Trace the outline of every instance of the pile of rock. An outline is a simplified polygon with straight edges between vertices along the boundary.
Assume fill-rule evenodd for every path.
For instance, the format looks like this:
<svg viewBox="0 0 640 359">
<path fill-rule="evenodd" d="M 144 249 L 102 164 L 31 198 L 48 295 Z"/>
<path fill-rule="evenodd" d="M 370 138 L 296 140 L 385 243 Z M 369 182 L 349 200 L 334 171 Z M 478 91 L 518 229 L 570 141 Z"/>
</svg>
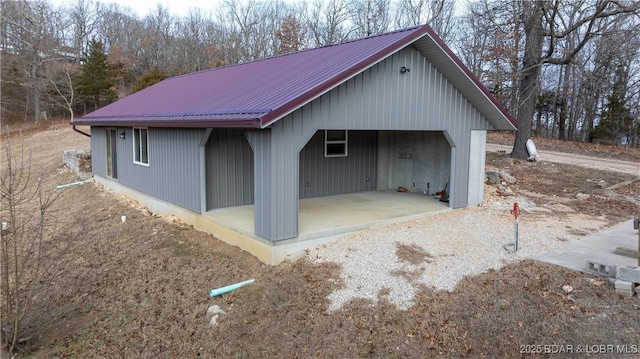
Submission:
<svg viewBox="0 0 640 359">
<path fill-rule="evenodd" d="M 496 194 L 503 196 L 512 196 L 514 193 L 512 189 L 508 186 L 515 184 L 517 181 L 515 177 L 505 171 L 491 170 L 487 170 L 485 173 L 485 183 L 489 185 L 494 186 L 497 190 Z"/>
</svg>

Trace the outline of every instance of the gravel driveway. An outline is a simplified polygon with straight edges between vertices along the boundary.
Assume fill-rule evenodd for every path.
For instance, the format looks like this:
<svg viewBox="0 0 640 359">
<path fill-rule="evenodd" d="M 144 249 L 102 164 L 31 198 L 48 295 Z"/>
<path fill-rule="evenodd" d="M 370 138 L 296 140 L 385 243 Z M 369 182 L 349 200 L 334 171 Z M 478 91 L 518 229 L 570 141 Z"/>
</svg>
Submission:
<svg viewBox="0 0 640 359">
<path fill-rule="evenodd" d="M 610 171 L 614 171 L 632 174 L 640 176 L 640 164 L 635 162 L 623 161 L 618 160 L 594 157 L 576 154 L 543 150 L 538 150 L 538 155 L 542 161 L 570 164 L 589 168 L 593 168 Z M 486 150 L 489 152 L 503 151 L 510 153 L 513 147 L 511 146 L 492 144 L 487 144 Z"/>
<path fill-rule="evenodd" d="M 533 257 L 550 250 L 566 246 L 587 234 L 597 232 L 610 224 L 605 218 L 595 218 L 578 213 L 560 202 L 548 201 L 540 207 L 526 196 L 502 197 L 495 195 L 493 187 L 485 186 L 485 201 L 478 207 L 457 210 L 412 221 L 377 227 L 347 234 L 334 241 L 314 249 L 306 256 L 309 260 L 317 262 L 335 262 L 341 265 L 343 288 L 330 294 L 331 305 L 329 310 L 336 310 L 353 298 L 366 298 L 375 301 L 385 298 L 403 309 L 410 308 L 416 290 L 423 284 L 440 290 L 452 290 L 460 279 L 468 275 L 475 275 L 493 269 L 497 270 L 507 263 Z M 549 151 L 539 151 L 539 156 L 542 161 L 571 164 L 585 167 L 640 175 L 640 165 L 636 163 Z M 514 241 L 514 218 L 510 211 L 514 202 L 518 202 L 522 212 L 519 222 L 519 250 L 513 254 L 503 248 Z M 423 260 L 419 262 L 403 259 L 402 250 L 412 249 Z M 511 152 L 512 146 L 487 144 L 487 152 L 503 151 Z"/>
<path fill-rule="evenodd" d="M 330 310 L 336 310 L 353 298 L 366 298 L 375 301 L 385 298 L 403 310 L 411 307 L 414 294 L 421 284 L 442 290 L 452 290 L 462 277 L 497 269 L 510 262 L 532 257 L 576 240 L 584 234 L 597 231 L 609 225 L 606 220 L 573 213 L 571 209 L 558 203 L 540 207 L 524 196 L 505 198 L 492 195 L 492 188 L 487 186 L 485 202 L 479 207 L 462 209 L 407 222 L 373 228 L 344 235 L 337 240 L 314 249 L 308 255 L 308 259 L 317 262 L 336 262 L 342 266 L 343 288 L 330 294 Z M 519 222 L 519 250 L 514 253 L 508 252 L 503 246 L 514 242 L 514 216 L 509 214 L 514 202 L 518 202 L 522 212 Z M 400 249 L 411 248 L 424 259 L 418 263 L 403 260 Z M 564 211 L 563 216 L 554 215 Z"/>
</svg>

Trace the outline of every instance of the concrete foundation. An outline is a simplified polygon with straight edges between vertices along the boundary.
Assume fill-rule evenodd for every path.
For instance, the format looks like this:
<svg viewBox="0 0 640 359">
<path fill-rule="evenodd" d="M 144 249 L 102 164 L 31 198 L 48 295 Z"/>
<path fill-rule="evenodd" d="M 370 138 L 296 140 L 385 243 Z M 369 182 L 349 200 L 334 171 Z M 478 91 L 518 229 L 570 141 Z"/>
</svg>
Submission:
<svg viewBox="0 0 640 359">
<path fill-rule="evenodd" d="M 350 194 L 301 199 L 299 206 L 299 235 L 295 238 L 274 242 L 269 241 L 255 234 L 254 229 L 254 205 L 223 208 L 200 214 L 163 201 L 103 177 L 94 176 L 95 180 L 106 187 L 130 197 L 148 208 L 152 213 L 167 216 L 175 216 L 185 223 L 192 225 L 197 229 L 206 232 L 227 243 L 238 247 L 252 254 L 264 263 L 275 265 L 287 261 L 294 261 L 303 257 L 308 249 L 334 240 L 347 233 L 375 226 L 410 220 L 449 211 L 448 204 L 422 194 L 409 192 L 401 193 L 392 190 L 352 193 Z"/>
</svg>

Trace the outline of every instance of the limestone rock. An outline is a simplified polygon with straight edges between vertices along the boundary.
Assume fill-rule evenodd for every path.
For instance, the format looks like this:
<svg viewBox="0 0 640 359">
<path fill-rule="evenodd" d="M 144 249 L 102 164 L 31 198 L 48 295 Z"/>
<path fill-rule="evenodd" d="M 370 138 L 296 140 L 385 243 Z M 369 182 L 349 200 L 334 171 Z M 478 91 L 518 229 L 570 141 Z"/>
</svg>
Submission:
<svg viewBox="0 0 640 359">
<path fill-rule="evenodd" d="M 586 200 L 590 198 L 591 196 L 589 194 L 579 193 L 575 195 L 578 200 Z"/>
<path fill-rule="evenodd" d="M 498 171 L 494 170 L 488 170 L 490 171 L 486 171 L 486 181 L 487 183 L 492 185 L 496 185 L 500 184 L 500 174 Z"/>
<path fill-rule="evenodd" d="M 209 307 L 207 311 L 207 315 L 212 315 L 225 314 L 227 313 L 223 310 L 217 305 L 213 305 Z"/>
<path fill-rule="evenodd" d="M 502 196 L 513 196 L 514 194 L 513 189 L 512 191 L 509 187 L 503 186 L 499 186 L 498 189 L 498 194 Z"/>
<path fill-rule="evenodd" d="M 509 174 L 505 172 L 499 172 L 499 174 L 502 180 L 508 184 L 513 184 L 517 182 L 516 178 Z"/>
</svg>

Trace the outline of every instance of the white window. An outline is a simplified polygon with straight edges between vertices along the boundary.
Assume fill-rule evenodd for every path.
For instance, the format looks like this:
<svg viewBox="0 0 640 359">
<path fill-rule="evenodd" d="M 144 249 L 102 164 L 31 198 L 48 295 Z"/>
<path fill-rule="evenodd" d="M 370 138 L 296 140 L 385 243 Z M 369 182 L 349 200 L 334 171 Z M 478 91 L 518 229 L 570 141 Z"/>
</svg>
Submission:
<svg viewBox="0 0 640 359">
<path fill-rule="evenodd" d="M 348 131 L 344 130 L 325 130 L 325 157 L 346 157 L 348 153 Z"/>
<path fill-rule="evenodd" d="M 147 166 L 149 165 L 148 152 L 149 154 L 148 145 L 148 129 L 144 128 L 133 128 L 133 135 L 134 139 L 133 143 L 134 149 L 134 163 Z"/>
</svg>

